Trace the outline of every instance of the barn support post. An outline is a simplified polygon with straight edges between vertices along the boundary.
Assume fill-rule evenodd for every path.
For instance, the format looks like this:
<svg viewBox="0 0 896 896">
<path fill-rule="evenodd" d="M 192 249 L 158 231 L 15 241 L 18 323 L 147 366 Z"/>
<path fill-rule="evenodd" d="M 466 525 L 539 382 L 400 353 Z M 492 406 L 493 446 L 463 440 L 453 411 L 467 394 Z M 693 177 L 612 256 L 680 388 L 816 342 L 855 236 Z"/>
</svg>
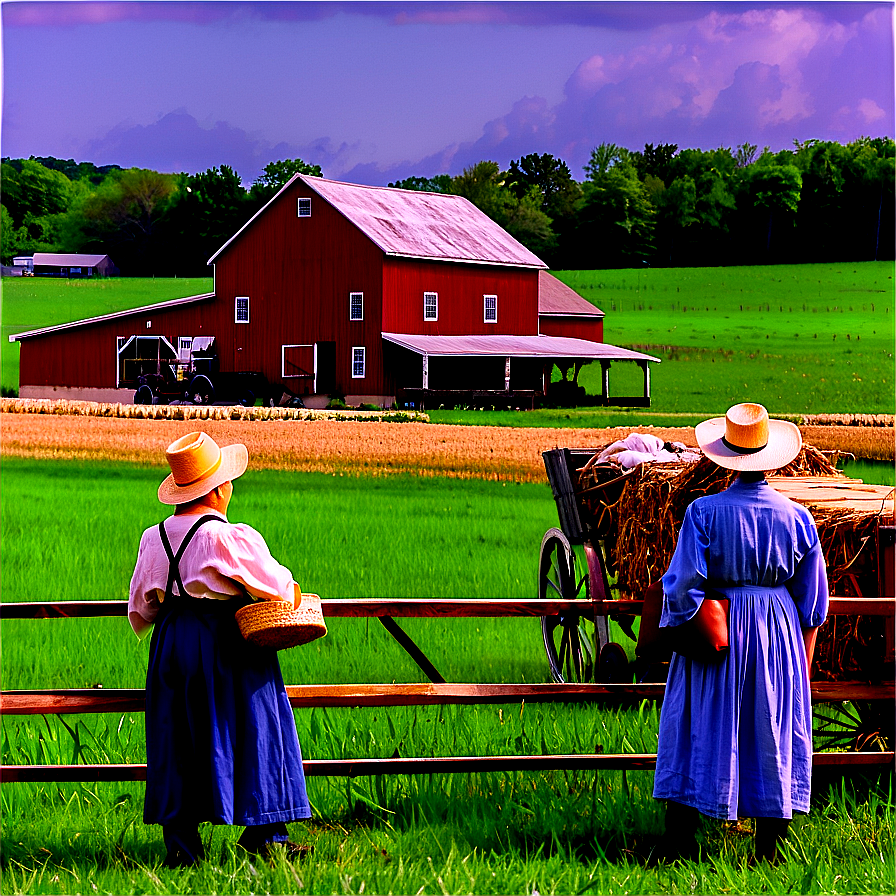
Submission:
<svg viewBox="0 0 896 896">
<path fill-rule="evenodd" d="M 606 403 L 609 398 L 609 374 L 610 362 L 606 361 L 601 361 L 601 397 Z"/>
<path fill-rule="evenodd" d="M 510 388 L 510 377 L 511 357 L 505 357 L 504 374 L 504 390 L 509 392 Z"/>
<path fill-rule="evenodd" d="M 429 389 L 429 374 L 428 355 L 423 353 L 422 358 L 422 389 Z"/>
<path fill-rule="evenodd" d="M 639 361 L 638 364 L 642 368 L 644 387 L 644 398 L 649 407 L 650 393 L 650 378 L 649 363 L 646 361 Z"/>
</svg>

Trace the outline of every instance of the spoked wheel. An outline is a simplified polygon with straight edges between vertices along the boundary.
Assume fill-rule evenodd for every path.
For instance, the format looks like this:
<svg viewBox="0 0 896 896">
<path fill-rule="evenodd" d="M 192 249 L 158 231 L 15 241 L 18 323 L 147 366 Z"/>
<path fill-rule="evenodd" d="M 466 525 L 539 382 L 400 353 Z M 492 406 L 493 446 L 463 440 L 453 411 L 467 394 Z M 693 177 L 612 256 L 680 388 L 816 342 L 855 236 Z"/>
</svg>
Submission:
<svg viewBox="0 0 896 896">
<path fill-rule="evenodd" d="M 892 750 L 894 741 L 894 712 L 892 704 L 885 701 L 857 701 L 849 703 L 822 704 L 813 708 L 813 739 L 817 750 L 833 750 L 871 752 Z"/>
<path fill-rule="evenodd" d="M 594 631 L 592 621 L 574 613 L 542 617 L 543 638 L 553 679 L 558 683 L 578 683 L 594 680 Z M 568 540 L 561 530 L 552 527 L 543 537 L 540 552 L 538 582 L 538 598 L 544 600 L 562 600 L 589 599 L 587 569 L 580 575 L 576 556 Z"/>
</svg>

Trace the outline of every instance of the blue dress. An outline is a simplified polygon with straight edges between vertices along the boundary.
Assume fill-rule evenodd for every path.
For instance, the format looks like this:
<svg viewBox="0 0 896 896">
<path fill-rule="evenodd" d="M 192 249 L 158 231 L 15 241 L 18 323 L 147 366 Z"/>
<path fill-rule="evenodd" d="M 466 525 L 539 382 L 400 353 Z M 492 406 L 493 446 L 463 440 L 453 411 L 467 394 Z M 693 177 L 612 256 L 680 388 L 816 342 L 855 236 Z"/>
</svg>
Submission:
<svg viewBox="0 0 896 896">
<path fill-rule="evenodd" d="M 738 478 L 724 493 L 699 498 L 687 509 L 672 561 L 663 579 L 664 603 L 660 626 L 678 625 L 695 615 L 709 586 L 729 598 L 729 656 L 720 663 L 705 664 L 673 654 L 661 713 L 654 796 L 688 805 L 711 817 L 733 820 L 739 816 L 791 818 L 794 811 L 808 812 L 811 789 L 812 730 L 811 697 L 802 629 L 819 626 L 827 616 L 828 593 L 826 569 L 814 521 L 808 510 L 776 492 L 767 482 L 744 483 Z"/>
<path fill-rule="evenodd" d="M 302 760 L 293 713 L 286 693 L 276 651 L 255 647 L 242 639 L 233 613 L 247 601 L 192 598 L 184 592 L 174 593 L 169 580 L 166 599 L 156 620 L 150 646 L 146 687 L 146 726 L 147 782 L 143 821 L 148 824 L 183 826 L 205 821 L 231 825 L 261 825 L 310 818 Z"/>
</svg>

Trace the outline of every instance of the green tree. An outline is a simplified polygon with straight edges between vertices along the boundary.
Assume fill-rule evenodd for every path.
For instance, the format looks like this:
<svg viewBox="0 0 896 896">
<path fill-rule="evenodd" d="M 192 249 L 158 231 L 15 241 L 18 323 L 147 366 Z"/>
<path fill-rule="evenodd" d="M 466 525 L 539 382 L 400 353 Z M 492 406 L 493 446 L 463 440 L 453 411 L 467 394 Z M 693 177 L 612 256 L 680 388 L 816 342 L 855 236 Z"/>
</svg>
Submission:
<svg viewBox="0 0 896 896">
<path fill-rule="evenodd" d="M 58 171 L 48 169 L 34 159 L 21 160 L 18 167 L 8 162 L 3 164 L 0 170 L 3 186 L 3 202 L 17 226 L 21 226 L 29 214 L 34 219 L 65 212 L 69 206 L 72 196 L 72 184 L 68 177 Z"/>
<path fill-rule="evenodd" d="M 507 185 L 507 174 L 500 171 L 498 164 L 491 161 L 483 161 L 464 169 L 464 173 L 452 179 L 452 193 L 465 197 L 520 242 L 537 255 L 551 251 L 556 247 L 556 239 L 551 228 L 550 218 L 539 208 L 540 203 L 535 191 L 519 199 Z"/>
<path fill-rule="evenodd" d="M 10 264 L 15 256 L 21 254 L 18 249 L 19 236 L 14 224 L 12 217 L 4 205 L 0 205 L 0 260 L 4 264 Z"/>
<path fill-rule="evenodd" d="M 739 172 L 738 207 L 749 228 L 757 227 L 762 235 L 761 239 L 747 239 L 760 245 L 765 255 L 771 254 L 773 227 L 776 221 L 780 227 L 793 227 L 800 199 L 802 179 L 799 169 L 794 164 L 781 164 L 770 154 L 763 154 L 757 161 Z"/>
<path fill-rule="evenodd" d="M 262 173 L 254 182 L 250 190 L 250 197 L 259 207 L 267 203 L 284 186 L 297 174 L 302 174 L 317 177 L 323 177 L 321 166 L 307 163 L 300 159 L 286 159 L 269 163 L 264 168 Z"/>
<path fill-rule="evenodd" d="M 446 193 L 452 193 L 452 179 L 450 175 L 444 174 L 440 174 L 429 178 L 413 176 L 394 182 L 388 184 L 389 187 L 421 192 Z"/>
</svg>

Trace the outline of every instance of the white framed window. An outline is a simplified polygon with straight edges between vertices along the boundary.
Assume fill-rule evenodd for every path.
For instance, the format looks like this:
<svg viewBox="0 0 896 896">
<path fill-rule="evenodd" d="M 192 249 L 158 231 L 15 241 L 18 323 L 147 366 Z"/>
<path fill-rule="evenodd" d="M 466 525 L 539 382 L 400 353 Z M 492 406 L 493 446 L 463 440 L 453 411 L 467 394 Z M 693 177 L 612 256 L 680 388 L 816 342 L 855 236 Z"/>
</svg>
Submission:
<svg viewBox="0 0 896 896">
<path fill-rule="evenodd" d="M 366 347 L 352 347 L 352 378 L 364 378 L 366 371 Z"/>
<path fill-rule="evenodd" d="M 497 295 L 484 295 L 484 322 L 489 323 L 497 323 Z"/>
<path fill-rule="evenodd" d="M 433 321 L 438 320 L 438 294 L 434 292 L 424 292 L 424 320 L 429 321 Z"/>
<path fill-rule="evenodd" d="M 311 198 L 299 198 L 297 204 L 297 217 L 311 217 Z"/>
<path fill-rule="evenodd" d="M 363 321 L 363 293 L 359 292 L 352 292 L 350 295 L 350 320 L 355 321 Z"/>
<path fill-rule="evenodd" d="M 237 296 L 235 299 L 235 323 L 249 323 L 250 319 L 249 306 L 249 296 Z"/>
</svg>

